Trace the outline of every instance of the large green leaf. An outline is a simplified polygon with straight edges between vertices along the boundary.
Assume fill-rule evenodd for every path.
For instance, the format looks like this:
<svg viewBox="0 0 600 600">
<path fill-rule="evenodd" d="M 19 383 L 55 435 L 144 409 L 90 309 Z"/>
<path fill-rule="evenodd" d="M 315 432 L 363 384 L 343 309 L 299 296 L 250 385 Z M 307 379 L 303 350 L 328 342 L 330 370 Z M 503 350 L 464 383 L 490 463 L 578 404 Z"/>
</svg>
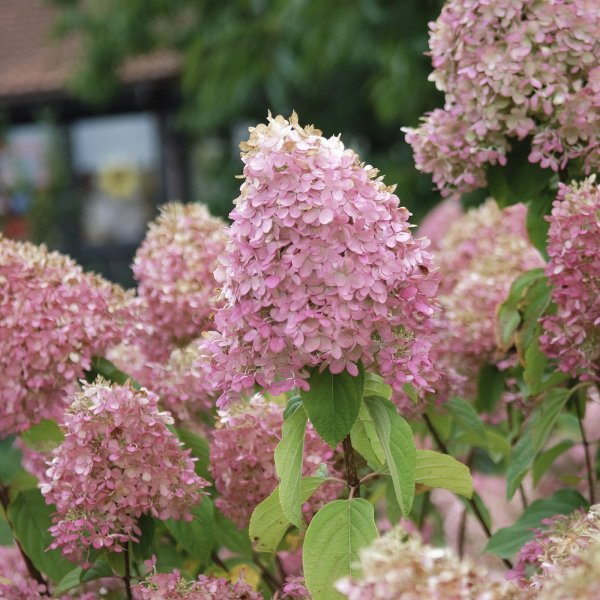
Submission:
<svg viewBox="0 0 600 600">
<path fill-rule="evenodd" d="M 192 510 L 193 519 L 190 523 L 184 520 L 166 520 L 165 524 L 171 534 L 174 538 L 191 556 L 204 562 L 207 562 L 213 549 L 215 542 L 214 508 L 211 499 L 207 497 L 203 497 L 199 505 Z"/>
<path fill-rule="evenodd" d="M 112 569 L 108 563 L 103 561 L 99 561 L 94 563 L 86 569 L 82 569 L 81 567 L 77 567 L 65 575 L 60 581 L 53 591 L 53 595 L 57 597 L 87 582 L 106 577 L 111 577 L 113 573 Z"/>
<path fill-rule="evenodd" d="M 416 449 L 411 428 L 399 414 L 392 403 L 382 398 L 366 398 L 365 402 L 385 454 L 387 467 L 393 482 L 398 502 L 404 516 L 408 516 L 413 502 L 415 489 Z"/>
<path fill-rule="evenodd" d="M 416 482 L 430 488 L 442 488 L 467 498 L 471 498 L 473 494 L 473 483 L 469 468 L 452 457 L 448 455 L 428 450 L 416 450 Z"/>
<path fill-rule="evenodd" d="M 6 483 L 10 483 L 21 469 L 21 461 L 22 455 L 19 449 L 13 445 L 14 440 L 14 436 L 10 436 L 0 440 L 0 482 Z"/>
<path fill-rule="evenodd" d="M 176 431 L 176 435 L 186 448 L 189 448 L 193 457 L 198 458 L 195 462 L 195 470 L 197 474 L 211 482 L 212 480 L 212 476 L 208 468 L 209 462 L 209 444 L 205 439 L 188 430 L 178 428 Z"/>
<path fill-rule="evenodd" d="M 41 571 L 49 576 L 53 581 L 58 582 L 68 573 L 73 570 L 74 565 L 63 558 L 59 550 L 47 550 L 53 539 L 48 530 L 51 525 L 51 518 L 54 508 L 46 504 L 38 489 L 29 489 L 20 492 L 8 507 L 8 517 L 14 528 L 17 537 L 22 547 L 35 566 Z"/>
<path fill-rule="evenodd" d="M 62 443 L 64 436 L 55 420 L 44 419 L 31 427 L 20 435 L 25 444 L 36 451 L 43 452 L 47 452 L 55 448 Z"/>
<path fill-rule="evenodd" d="M 507 473 L 507 497 L 511 499 L 534 460 L 536 456 L 543 447 L 555 424 L 558 417 L 570 394 L 570 390 L 562 389 L 552 389 L 546 395 L 539 406 L 533 411 L 528 420 L 519 440 L 513 450 Z"/>
<path fill-rule="evenodd" d="M 566 439 L 561 441 L 546 451 L 541 453 L 535 460 L 532 471 L 533 475 L 533 483 L 536 487 L 541 478 L 547 471 L 558 457 L 573 446 L 573 441 Z"/>
<path fill-rule="evenodd" d="M 365 379 L 363 397 L 381 397 L 390 400 L 392 395 L 392 388 L 384 382 L 383 378 L 370 372 L 365 372 Z"/>
<path fill-rule="evenodd" d="M 275 552 L 281 540 L 291 523 L 282 510 L 279 493 L 279 486 L 271 494 L 256 507 L 251 517 L 249 528 L 249 537 L 254 542 L 255 550 L 263 552 Z M 301 479 L 301 494 L 300 498 L 302 503 L 306 502 L 324 481 L 321 477 L 310 477 Z"/>
<path fill-rule="evenodd" d="M 85 377 L 90 381 L 94 381 L 98 374 L 110 382 L 122 385 L 129 381 L 134 388 L 139 389 L 141 386 L 134 378 L 121 371 L 109 360 L 103 357 L 94 356 L 92 359 L 92 367 Z"/>
<path fill-rule="evenodd" d="M 487 444 L 486 432 L 483 424 L 477 413 L 473 407 L 463 399 L 456 397 L 452 397 L 445 405 L 457 423 L 466 431 L 470 433 L 483 444 Z"/>
<path fill-rule="evenodd" d="M 378 535 L 375 523 L 373 506 L 365 499 L 335 500 L 321 508 L 313 518 L 307 530 L 303 548 L 303 563 L 306 584 L 313 600 L 336 600 L 344 597 L 334 589 L 335 582 L 346 575 L 352 575 L 361 549 L 369 545 Z"/>
<path fill-rule="evenodd" d="M 385 454 L 369 412 L 364 402 L 362 402 L 360 407 L 359 414 L 351 430 L 351 439 L 354 449 L 365 458 L 371 467 L 375 470 L 379 470 L 385 461 Z"/>
<path fill-rule="evenodd" d="M 551 213 L 552 207 L 556 194 L 554 193 L 546 193 L 527 203 L 528 209 L 526 221 L 526 227 L 529 238 L 531 242 L 540 252 L 545 257 L 547 256 L 546 249 L 549 224 L 545 217 Z"/>
<path fill-rule="evenodd" d="M 333 448 L 349 433 L 358 415 L 363 394 L 364 386 L 364 367 L 359 363 L 359 373 L 355 378 L 346 371 L 334 375 L 327 369 L 320 373 L 317 367 L 313 369 L 309 380 L 310 391 L 301 391 L 302 401 L 310 420 L 321 437 Z"/>
<path fill-rule="evenodd" d="M 539 393 L 542 382 L 542 378 L 547 362 L 546 354 L 540 350 L 538 334 L 536 335 L 525 350 L 525 365 L 523 373 L 524 380 L 528 387 L 530 396 Z"/>
<path fill-rule="evenodd" d="M 505 387 L 505 373 L 492 364 L 487 364 L 479 371 L 477 386 L 477 396 L 475 402 L 475 407 L 481 412 L 492 413 L 500 401 Z"/>
<path fill-rule="evenodd" d="M 514 342 L 514 335 L 522 320 L 520 310 L 521 303 L 528 290 L 539 280 L 545 277 L 543 268 L 539 268 L 528 271 L 514 280 L 506 300 L 499 306 L 497 312 L 496 335 L 496 340 L 498 347 L 503 351 L 508 351 Z"/>
<path fill-rule="evenodd" d="M 227 548 L 234 553 L 246 558 L 252 558 L 252 548 L 247 529 L 240 529 L 230 520 L 226 517 L 216 508 L 214 512 L 215 524 L 215 538 L 218 544 Z"/>
<path fill-rule="evenodd" d="M 536 528 L 544 528 L 543 520 L 558 514 L 568 514 L 579 508 L 587 508 L 587 501 L 574 489 L 565 489 L 557 492 L 548 498 L 536 500 L 528 507 L 513 525 L 498 530 L 489 540 L 485 550 L 502 558 L 509 558 L 519 551 L 523 545 L 534 537 Z"/>
<path fill-rule="evenodd" d="M 289 521 L 299 528 L 302 526 L 301 497 L 301 486 L 304 443 L 307 418 L 305 409 L 301 406 L 283 422 L 281 439 L 275 450 L 274 457 L 277 474 L 280 480 L 278 488 L 279 497 L 283 513 Z"/>
<path fill-rule="evenodd" d="M 531 145 L 526 141 L 514 141 L 505 165 L 496 164 L 487 167 L 487 177 L 488 189 L 500 207 L 504 207 L 521 202 L 538 201 L 548 187 L 553 174 L 551 170 L 541 168 L 538 164 L 532 163 L 528 160 Z"/>
</svg>

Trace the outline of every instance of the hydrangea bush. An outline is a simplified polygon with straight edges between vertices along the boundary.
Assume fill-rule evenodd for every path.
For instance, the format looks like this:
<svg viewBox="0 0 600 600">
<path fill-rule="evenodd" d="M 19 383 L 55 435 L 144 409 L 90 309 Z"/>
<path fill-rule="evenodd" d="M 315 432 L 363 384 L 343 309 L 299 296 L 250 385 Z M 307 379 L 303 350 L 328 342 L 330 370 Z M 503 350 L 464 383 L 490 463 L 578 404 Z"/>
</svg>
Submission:
<svg viewBox="0 0 600 600">
<path fill-rule="evenodd" d="M 244 180 L 228 226 L 196 204 L 168 204 L 151 225 L 132 265 L 138 288 L 127 292 L 82 269 L 72 259 L 31 244 L 0 239 L 0 599 L 239 600 L 440 598 L 481 600 L 596 598 L 600 564 L 600 511 L 597 503 L 600 352 L 600 189 L 597 182 L 599 122 L 599 5 L 590 0 L 449 0 L 431 31 L 432 79 L 445 94 L 445 105 L 407 133 L 419 169 L 430 173 L 446 198 L 416 230 L 392 187 L 340 140 L 299 124 L 298 117 L 268 116 L 241 145 Z"/>
</svg>

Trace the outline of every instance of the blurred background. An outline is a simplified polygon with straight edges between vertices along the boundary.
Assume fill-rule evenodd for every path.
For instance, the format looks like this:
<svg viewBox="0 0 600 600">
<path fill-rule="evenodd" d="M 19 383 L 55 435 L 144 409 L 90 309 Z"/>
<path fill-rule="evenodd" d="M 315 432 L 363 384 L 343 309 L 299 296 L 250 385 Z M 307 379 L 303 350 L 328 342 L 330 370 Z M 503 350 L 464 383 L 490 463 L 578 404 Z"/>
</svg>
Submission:
<svg viewBox="0 0 600 600">
<path fill-rule="evenodd" d="M 286 116 L 296 109 L 302 124 L 314 123 L 327 136 L 341 133 L 343 141 L 385 174 L 386 184 L 396 183 L 401 200 L 414 214 L 416 223 L 439 198 L 429 178 L 417 172 L 400 127 L 416 125 L 421 114 L 442 104 L 442 97 L 427 80 L 430 67 L 427 51 L 428 22 L 437 19 L 443 1 L 439 0 L 0 0 L 0 230 L 9 237 L 31 240 L 68 253 L 87 267 L 123 284 L 131 284 L 130 261 L 160 203 L 175 200 L 207 203 L 213 213 L 226 217 L 240 186 L 235 176 L 242 170 L 237 143 L 247 136 L 247 127 L 265 119 L 268 110 Z"/>
</svg>

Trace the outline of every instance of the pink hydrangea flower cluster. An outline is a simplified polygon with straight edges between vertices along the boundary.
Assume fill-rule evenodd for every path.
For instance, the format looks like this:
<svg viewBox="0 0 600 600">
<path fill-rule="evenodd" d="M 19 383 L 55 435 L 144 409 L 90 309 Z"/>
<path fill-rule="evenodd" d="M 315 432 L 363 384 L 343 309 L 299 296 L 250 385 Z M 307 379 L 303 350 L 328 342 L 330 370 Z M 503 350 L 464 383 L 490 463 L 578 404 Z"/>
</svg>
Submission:
<svg viewBox="0 0 600 600">
<path fill-rule="evenodd" d="M 219 496 L 214 503 L 218 508 L 241 528 L 247 526 L 254 508 L 273 492 L 278 483 L 274 460 L 274 451 L 281 438 L 281 429 L 283 421 L 282 407 L 272 402 L 267 402 L 259 395 L 255 395 L 245 404 L 239 403 L 220 413 L 220 425 L 215 429 L 210 446 L 210 467 Z M 335 453 L 319 437 L 309 423 L 306 432 L 302 475 L 311 477 L 317 473 L 321 465 L 330 463 Z M 310 507 L 312 512 L 321 505 L 336 498 L 339 492 L 339 485 L 325 482 L 313 496 L 306 508 Z"/>
<path fill-rule="evenodd" d="M 464 212 L 461 204 L 451 199 L 445 199 L 428 212 L 418 227 L 416 234 L 417 237 L 425 237 L 429 239 L 431 243 L 429 248 L 432 253 L 439 248 L 439 244 L 453 223 L 463 216 Z"/>
<path fill-rule="evenodd" d="M 225 305 L 215 316 L 216 331 L 205 340 L 212 357 L 211 370 L 216 386 L 222 391 L 221 406 L 257 384 L 276 394 L 298 386 L 307 390 L 308 367 L 327 366 L 333 374 L 344 370 L 357 375 L 357 362 L 361 360 L 368 367 L 374 364 L 386 381 L 400 391 L 404 382 L 412 382 L 419 388 L 426 387 L 435 374 L 428 353 L 430 345 L 425 335 L 432 312 L 437 279 L 425 240 L 415 240 L 410 231 L 409 212 L 400 206 L 392 187 L 385 186 L 373 168 L 360 163 L 359 157 L 336 137 L 324 138 L 317 129 L 299 126 L 295 113 L 289 121 L 279 116 L 250 129 L 250 140 L 241 144 L 245 180 L 232 214 L 231 240 L 215 274 L 223 286 Z"/>
<path fill-rule="evenodd" d="M 42 600 L 49 597 L 47 586 L 38 583 L 29 576 L 22 556 L 16 546 L 0 546 L 0 598 L 6 600 Z M 114 584 L 114 579 L 108 580 L 104 579 L 91 582 L 76 591 L 66 593 L 57 598 L 61 600 L 71 600 L 75 597 L 79 600 L 96 600 L 99 596 L 97 592 L 100 585 L 105 583 Z"/>
<path fill-rule="evenodd" d="M 507 582 L 494 581 L 481 565 L 477 565 L 467 559 L 460 560 L 445 548 L 437 548 L 423 544 L 418 537 L 410 536 L 400 527 L 396 527 L 363 550 L 360 555 L 360 576 L 346 577 L 336 584 L 337 590 L 350 600 L 413 600 L 419 598 L 457 599 L 466 598 L 473 600 L 524 600 L 533 596 L 513 585 Z"/>
<path fill-rule="evenodd" d="M 136 539 L 140 532 L 136 522 L 143 513 L 159 519 L 191 519 L 190 509 L 200 500 L 201 491 L 208 483 L 194 473 L 194 461 L 166 426 L 173 422 L 169 414 L 159 412 L 157 406 L 158 396 L 144 389 L 136 390 L 129 385 L 116 386 L 99 379 L 93 384 L 85 384 L 65 416 L 65 440 L 53 453 L 53 458 L 41 490 L 48 504 L 56 504 L 56 513 L 50 530 L 54 538 L 51 548 L 60 548 L 67 558 L 81 559 L 83 552 L 91 547 L 120 552 L 122 544 Z"/>
<path fill-rule="evenodd" d="M 545 521 L 547 528 L 537 530 L 535 538 L 523 546 L 518 555 L 516 564 L 513 570 L 509 573 L 509 577 L 517 581 L 524 587 L 545 591 L 545 586 L 561 573 L 577 562 L 579 555 L 592 546 L 600 546 L 600 505 L 593 505 L 587 513 L 581 510 L 576 511 L 568 515 L 559 515 Z M 528 569 L 533 572 L 527 573 Z"/>
<path fill-rule="evenodd" d="M 90 367 L 92 355 L 101 354 L 108 347 L 117 343 L 126 333 L 128 295 L 120 288 L 92 274 L 87 274 L 71 259 L 56 252 L 50 252 L 43 246 L 10 240 L 0 236 L 0 380 L 0 438 L 26 429 L 43 418 L 60 418 L 66 405 L 69 391 Z"/>
<path fill-rule="evenodd" d="M 552 0 L 541 2 L 526 0 L 448 0 L 438 20 L 430 25 L 430 48 L 434 70 L 429 77 L 445 95 L 445 107 L 429 113 L 417 129 L 406 129 L 406 139 L 413 147 L 417 168 L 431 174 L 443 195 L 466 192 L 486 185 L 485 167 L 490 164 L 504 164 L 513 139 L 521 140 L 531 136 L 530 162 L 557 171 L 564 168 L 569 160 L 580 159 L 586 172 L 595 171 L 600 165 L 600 54 L 600 8 L 595 0 Z"/>
<path fill-rule="evenodd" d="M 557 307 L 556 314 L 543 319 L 544 333 L 540 338 L 541 347 L 550 357 L 557 358 L 561 370 L 574 375 L 581 373 L 581 379 L 600 379 L 600 269 L 600 189 L 593 176 L 584 181 L 567 186 L 562 183 L 550 217 L 548 252 L 550 259 L 546 272 L 552 287 L 552 298 Z"/>
<path fill-rule="evenodd" d="M 171 203 L 163 207 L 158 218 L 150 224 L 147 236 L 137 251 L 132 268 L 138 287 L 138 295 L 145 305 L 147 319 L 154 332 L 145 340 L 144 347 L 149 357 L 161 361 L 166 360 L 174 346 L 183 346 L 207 328 L 215 308 L 218 287 L 213 275 L 217 257 L 223 252 L 227 240 L 226 225 L 221 219 L 211 216 L 205 206 L 194 203 L 189 204 Z"/>
<path fill-rule="evenodd" d="M 213 408 L 218 395 L 210 382 L 209 359 L 204 355 L 205 349 L 195 339 L 191 343 L 182 348 L 175 348 L 166 362 L 156 362 L 147 358 L 139 344 L 133 343 L 123 343 L 109 350 L 107 357 L 120 370 L 128 374 L 144 387 L 159 395 L 161 406 L 170 411 L 178 423 L 189 423 L 198 412 L 208 412 Z"/>
<path fill-rule="evenodd" d="M 263 595 L 257 592 L 241 578 L 237 582 L 232 582 L 225 579 L 212 576 L 201 575 L 194 581 L 184 580 L 179 572 L 176 570 L 170 573 L 158 573 L 154 571 L 134 588 L 134 599 L 139 600 L 263 600 Z M 148 566 L 153 567 L 155 561 L 145 561 Z"/>
<path fill-rule="evenodd" d="M 274 600 L 287 600 L 291 599 L 310 600 L 311 596 L 305 584 L 304 577 L 300 576 L 294 577 L 287 577 L 284 585 L 281 591 L 281 594 L 274 597 Z"/>
<path fill-rule="evenodd" d="M 527 271 L 545 265 L 541 255 L 529 242 L 525 230 L 526 206 L 518 204 L 501 210 L 493 200 L 488 200 L 485 204 L 469 212 L 455 222 L 441 241 L 435 255 L 441 271 L 441 281 L 438 299 L 442 310 L 435 320 L 438 339 L 434 349 L 435 360 L 443 374 L 436 386 L 440 399 L 456 394 L 467 398 L 473 396 L 478 372 L 486 362 L 498 362 L 502 357 L 497 355 L 494 331 L 496 309 L 505 299 L 515 278 Z"/>
</svg>

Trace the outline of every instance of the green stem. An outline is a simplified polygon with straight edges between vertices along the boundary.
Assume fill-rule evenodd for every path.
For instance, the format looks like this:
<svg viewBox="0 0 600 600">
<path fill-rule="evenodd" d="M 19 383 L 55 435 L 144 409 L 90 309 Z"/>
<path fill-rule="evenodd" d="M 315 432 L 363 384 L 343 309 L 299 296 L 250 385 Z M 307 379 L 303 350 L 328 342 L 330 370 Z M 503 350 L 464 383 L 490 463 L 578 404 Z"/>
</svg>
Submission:
<svg viewBox="0 0 600 600">
<path fill-rule="evenodd" d="M 131 586 L 131 570 L 130 559 L 129 542 L 123 545 L 123 549 L 125 568 L 125 574 L 123 577 L 126 593 L 127 600 L 133 600 L 133 596 Z"/>
<path fill-rule="evenodd" d="M 343 440 L 342 444 L 346 471 L 346 478 L 350 493 L 350 498 L 356 496 L 360 496 L 360 481 L 357 474 L 356 465 L 354 459 L 354 452 L 349 433 Z"/>
<path fill-rule="evenodd" d="M 595 505 L 595 495 L 594 472 L 593 464 L 591 456 L 590 445 L 585 431 L 581 409 L 579 405 L 578 399 L 575 399 L 575 409 L 578 421 L 581 436 L 583 444 L 589 490 L 590 505 Z"/>
</svg>

